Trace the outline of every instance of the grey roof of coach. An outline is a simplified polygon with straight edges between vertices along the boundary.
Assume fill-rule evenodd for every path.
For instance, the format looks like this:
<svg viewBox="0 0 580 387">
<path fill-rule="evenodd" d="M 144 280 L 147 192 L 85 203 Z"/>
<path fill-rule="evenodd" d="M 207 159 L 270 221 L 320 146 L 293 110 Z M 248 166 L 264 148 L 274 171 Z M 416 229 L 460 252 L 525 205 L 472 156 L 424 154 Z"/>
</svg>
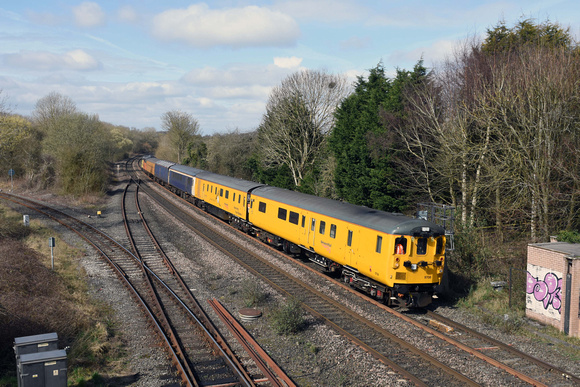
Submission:
<svg viewBox="0 0 580 387">
<path fill-rule="evenodd" d="M 265 185 L 263 184 L 254 182 L 237 178 L 230 177 L 217 174 L 211 172 L 203 171 L 196 176 L 199 178 L 208 181 L 212 183 L 219 184 L 230 188 L 239 190 L 247 192 L 253 188 L 259 187 Z"/>
<path fill-rule="evenodd" d="M 264 186 L 256 189 L 252 192 L 252 196 L 261 197 L 304 209 L 308 211 L 322 214 L 327 216 L 357 224 L 361 226 L 391 234 L 407 235 L 411 234 L 411 230 L 424 226 L 428 226 L 436 233 L 443 235 L 445 230 L 441 227 L 432 223 L 419 219 L 412 218 L 399 213 L 390 213 L 331 199 L 323 198 L 288 190 L 270 186 Z"/>
<path fill-rule="evenodd" d="M 188 175 L 194 177 L 198 174 L 205 171 L 200 169 L 189 166 L 179 165 L 181 164 L 176 164 L 172 166 L 171 165 L 171 170 L 174 170 Z"/>
</svg>

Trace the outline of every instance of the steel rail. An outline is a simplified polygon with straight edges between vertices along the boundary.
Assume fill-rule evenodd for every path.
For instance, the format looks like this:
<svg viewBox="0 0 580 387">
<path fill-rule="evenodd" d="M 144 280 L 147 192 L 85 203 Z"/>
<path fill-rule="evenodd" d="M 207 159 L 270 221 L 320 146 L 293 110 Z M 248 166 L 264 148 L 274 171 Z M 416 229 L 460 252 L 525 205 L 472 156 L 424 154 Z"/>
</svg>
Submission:
<svg viewBox="0 0 580 387">
<path fill-rule="evenodd" d="M 169 258 L 165 253 L 150 229 L 141 209 L 138 198 L 139 185 L 137 182 L 135 194 L 135 203 L 141 220 L 141 224 L 144 228 L 168 269 L 177 281 L 184 292 L 188 300 L 197 309 L 195 314 L 187 304 L 154 272 L 150 269 L 146 263 L 142 260 L 143 265 L 149 274 L 155 277 L 167 290 L 185 309 L 190 316 L 202 329 L 206 335 L 210 338 L 215 349 L 221 354 L 222 358 L 226 361 L 233 372 L 238 374 L 239 379 L 245 384 L 249 386 L 253 385 L 252 379 L 225 340 L 189 289 L 187 285 Z M 137 248 L 132 242 L 135 252 Z"/>
<path fill-rule="evenodd" d="M 124 190 L 121 204 L 123 223 L 133 251 L 133 255 L 137 260 L 142 271 L 148 287 L 151 299 L 158 312 L 157 317 L 164 328 L 164 334 L 168 339 L 177 356 L 174 361 L 178 362 L 178 370 L 186 374 L 189 385 L 198 386 L 200 385 L 185 356 L 185 351 L 177 337 L 177 335 L 170 323 L 159 298 L 156 294 L 154 286 L 151 280 L 149 270 L 146 269 L 146 265 L 139 253 L 134 240 L 127 218 L 125 202 L 130 182 Z"/>
<path fill-rule="evenodd" d="M 412 382 L 419 386 L 427 386 L 423 381 L 364 342 L 333 322 L 323 315 L 307 305 L 304 305 L 309 312 L 323 320 L 341 334 L 385 364 Z M 480 385 L 453 369 L 440 362 L 430 355 L 410 345 L 406 342 L 373 323 L 365 319 L 364 323 L 368 326 L 380 331 L 382 335 L 396 342 L 402 347 L 419 356 L 465 385 L 478 386 Z M 209 243 L 240 264 L 249 271 L 269 284 L 283 294 L 287 296 L 293 296 L 270 279 L 247 264 L 211 239 L 204 235 L 198 234 Z M 293 277 L 292 280 L 311 292 L 315 293 L 318 297 L 323 299 L 353 318 L 361 320 L 361 316 L 358 315 L 351 310 L 302 281 Z M 277 267 L 273 265 L 269 262 L 258 257 L 251 251 L 242 246 L 236 245 L 242 250 L 260 260 L 261 262 L 285 276 L 287 275 Z M 157 202 L 167 211 L 177 217 L 164 203 Z M 192 203 L 186 202 L 189 206 Z"/>
<path fill-rule="evenodd" d="M 0 193 L 0 196 L 17 204 L 23 206 L 40 213 L 55 221 L 70 230 L 74 232 L 96 249 L 105 260 L 109 264 L 125 286 L 130 292 L 133 297 L 138 301 L 145 312 L 154 325 L 158 334 L 166 344 L 166 347 L 169 351 L 174 364 L 179 370 L 181 367 L 179 356 L 174 349 L 171 342 L 168 338 L 154 313 L 149 307 L 147 303 L 135 288 L 122 268 L 100 247 L 91 239 L 86 235 L 82 233 L 71 225 L 40 209 L 36 206 L 41 206 L 49 209 L 79 224 L 95 234 L 99 235 L 126 254 L 133 257 L 133 259 L 138 260 L 134 255 L 123 246 L 106 234 L 90 225 L 55 209 L 28 199 L 21 198 L 11 194 Z M 181 369 L 180 375 L 183 381 L 189 385 L 193 385 L 192 381 L 185 371 Z M 25 202 L 32 203 L 27 205 Z M 13 198 L 19 198 L 15 201 Z M 7 197 L 7 195 L 11 196 L 12 198 Z"/>
<path fill-rule="evenodd" d="M 525 359 L 547 370 L 547 371 L 561 375 L 565 379 L 571 380 L 576 384 L 580 386 L 580 378 L 572 374 L 571 373 L 523 352 L 511 346 L 459 323 L 431 311 L 427 311 L 427 315 L 443 323 L 466 332 L 480 339 L 488 342 L 512 354 Z"/>
<path fill-rule="evenodd" d="M 286 374 L 274 361 L 255 341 L 218 300 L 214 298 L 208 301 L 214 310 L 242 345 L 255 361 L 257 365 L 263 373 L 274 386 L 285 387 L 294 387 L 295 385 L 292 381 Z"/>
</svg>

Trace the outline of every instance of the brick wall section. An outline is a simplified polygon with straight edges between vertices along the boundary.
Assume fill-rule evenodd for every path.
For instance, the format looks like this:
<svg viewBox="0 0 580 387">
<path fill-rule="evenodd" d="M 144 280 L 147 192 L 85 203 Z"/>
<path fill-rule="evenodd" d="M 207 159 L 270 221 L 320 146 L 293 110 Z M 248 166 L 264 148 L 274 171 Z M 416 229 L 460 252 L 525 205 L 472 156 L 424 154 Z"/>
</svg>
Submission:
<svg viewBox="0 0 580 387">
<path fill-rule="evenodd" d="M 573 244 L 561 243 L 552 243 L 530 244 L 528 247 L 528 263 L 561 273 L 563 277 L 562 286 L 561 299 L 562 303 L 560 321 L 535 312 L 529 309 L 526 310 L 526 316 L 548 325 L 551 325 L 564 332 L 566 297 L 566 276 L 569 271 L 572 274 L 572 290 L 571 294 L 569 335 L 572 336 L 580 337 L 580 317 L 579 313 L 580 301 L 580 244 Z M 568 268 L 568 264 L 571 260 L 572 266 L 570 270 Z"/>
</svg>

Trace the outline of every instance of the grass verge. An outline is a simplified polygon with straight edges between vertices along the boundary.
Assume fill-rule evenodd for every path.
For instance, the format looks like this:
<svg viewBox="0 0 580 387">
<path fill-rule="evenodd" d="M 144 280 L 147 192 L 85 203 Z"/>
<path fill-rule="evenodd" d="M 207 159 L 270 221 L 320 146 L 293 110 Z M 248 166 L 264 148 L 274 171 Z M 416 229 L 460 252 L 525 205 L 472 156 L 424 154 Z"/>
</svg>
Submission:
<svg viewBox="0 0 580 387">
<path fill-rule="evenodd" d="M 33 220 L 28 228 L 22 227 L 22 215 L 0 206 L 0 300 L 0 376 L 0 386 L 16 386 L 16 363 L 12 345 L 15 337 L 55 332 L 59 335 L 59 348 L 70 347 L 68 354 L 68 373 L 69 385 L 83 385 L 100 373 L 114 374 L 122 370 L 123 348 L 122 341 L 118 336 L 111 309 L 90 297 L 85 273 L 79 263 L 84 254 L 79 247 L 69 245 L 52 230 Z M 51 269 L 51 259 L 48 237 L 56 237 L 54 270 Z"/>
</svg>

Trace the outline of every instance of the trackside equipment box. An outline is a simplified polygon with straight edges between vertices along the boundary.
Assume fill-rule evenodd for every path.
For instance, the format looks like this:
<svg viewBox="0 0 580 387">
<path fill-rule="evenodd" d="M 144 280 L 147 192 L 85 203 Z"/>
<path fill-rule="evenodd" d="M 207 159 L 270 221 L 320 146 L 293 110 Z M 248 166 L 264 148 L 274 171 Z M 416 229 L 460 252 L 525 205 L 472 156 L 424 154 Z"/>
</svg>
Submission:
<svg viewBox="0 0 580 387">
<path fill-rule="evenodd" d="M 26 354 L 22 354 L 17 361 L 18 370 L 19 386 L 24 387 L 67 387 L 67 355 L 65 350 L 54 350 L 42 352 Z"/>
<path fill-rule="evenodd" d="M 42 334 L 30 336 L 20 337 L 14 339 L 14 349 L 17 359 L 20 355 L 25 354 L 49 351 L 56 350 L 58 349 L 58 338 L 57 333 L 48 333 L 46 334 Z"/>
</svg>

